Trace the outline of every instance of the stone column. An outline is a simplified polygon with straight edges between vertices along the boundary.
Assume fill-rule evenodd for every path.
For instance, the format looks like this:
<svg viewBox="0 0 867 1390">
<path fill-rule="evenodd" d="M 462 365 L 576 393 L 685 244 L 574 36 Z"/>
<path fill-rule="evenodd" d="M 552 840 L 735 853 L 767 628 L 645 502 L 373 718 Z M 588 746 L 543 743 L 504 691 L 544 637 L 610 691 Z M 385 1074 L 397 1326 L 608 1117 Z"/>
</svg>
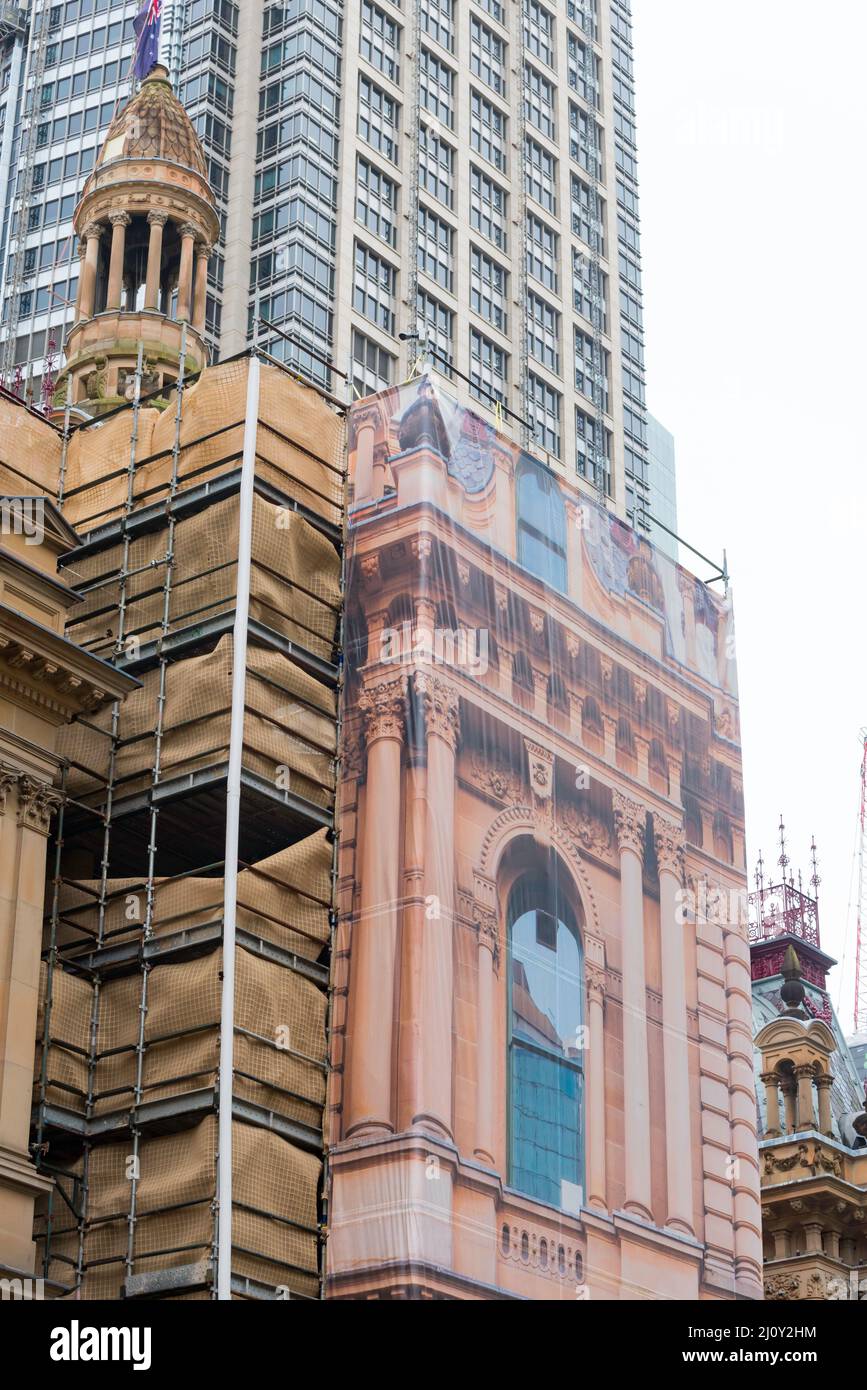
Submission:
<svg viewBox="0 0 867 1390">
<path fill-rule="evenodd" d="M 794 1133 L 797 1129 L 796 1084 L 793 1076 L 789 1076 L 781 1081 L 781 1088 L 783 1095 L 786 1120 L 786 1133 Z"/>
<path fill-rule="evenodd" d="M 459 723 L 458 693 L 445 681 L 426 671 L 416 671 L 413 679 L 422 707 L 427 740 L 427 818 L 425 848 L 425 916 L 422 949 L 422 991 L 423 1087 L 421 1112 L 413 1119 L 449 1136 L 452 1132 L 452 1015 L 453 1011 L 454 841 L 455 760 Z"/>
<path fill-rule="evenodd" d="M 167 213 L 161 210 L 153 210 L 148 215 L 148 222 L 150 227 L 146 277 L 144 309 L 156 311 L 159 307 L 159 293 L 161 273 L 163 230 L 168 219 Z"/>
<path fill-rule="evenodd" d="M 588 964 L 586 975 L 588 1008 L 587 1071 L 587 1135 L 588 1141 L 587 1204 L 607 1211 L 606 1163 L 605 1047 L 604 1040 L 604 1013 L 605 971 L 598 966 Z"/>
<path fill-rule="evenodd" d="M 620 851 L 621 939 L 623 987 L 623 1043 L 625 1186 L 624 1208 L 646 1221 L 651 1221 L 651 1189 L 649 1091 L 642 869 L 645 837 L 645 807 L 614 790 L 613 796 L 615 827 Z"/>
<path fill-rule="evenodd" d="M 178 283 L 177 314 L 178 321 L 190 321 L 193 269 L 193 251 L 196 234 L 196 228 L 190 224 L 184 224 L 181 228 L 181 251 Z"/>
<path fill-rule="evenodd" d="M 815 1120 L 813 1100 L 813 1090 L 814 1072 L 811 1064 L 804 1064 L 795 1067 L 795 1075 L 797 1082 L 797 1126 L 799 1130 L 815 1129 Z"/>
<path fill-rule="evenodd" d="M 380 420 L 378 409 L 369 407 L 354 415 L 353 421 L 355 432 L 354 501 L 358 503 L 369 500 L 373 491 L 373 463 L 376 435 Z"/>
<path fill-rule="evenodd" d="M 195 279 L 193 305 L 193 327 L 198 333 L 203 333 L 205 328 L 207 281 L 207 271 L 211 248 L 206 242 L 201 241 L 196 244 Z"/>
<path fill-rule="evenodd" d="M 110 310 L 120 309 L 122 293 L 126 227 L 130 225 L 131 219 L 129 213 L 122 211 L 116 211 L 108 214 L 112 229 L 106 308 Z"/>
<path fill-rule="evenodd" d="M 345 1134 L 373 1134 L 393 1131 L 391 1092 L 400 846 L 400 796 L 401 760 L 405 721 L 406 676 L 365 688 L 358 703 L 366 725 L 367 751 L 365 801 L 361 858 L 360 911 L 352 933 L 349 994 L 349 1021 L 346 1048 L 346 1085 Z"/>
<path fill-rule="evenodd" d="M 424 867 L 427 809 L 426 786 L 427 769 L 419 753 L 413 749 L 405 770 L 404 887 L 400 956 L 401 976 L 399 1018 L 398 1101 L 398 1126 L 401 1131 L 410 1130 L 415 1115 L 421 1111 L 421 1075 L 424 1041 L 421 1029 L 422 963 L 422 945 L 425 926 Z"/>
<path fill-rule="evenodd" d="M 79 309 L 78 318 L 85 319 L 93 316 L 94 308 L 99 245 L 103 232 L 102 226 L 97 222 L 91 222 L 84 228 L 85 258 L 82 267 L 78 299 Z"/>
<path fill-rule="evenodd" d="M 780 1125 L 779 1092 L 779 1074 L 775 1071 L 761 1073 L 761 1079 L 765 1087 L 766 1103 L 766 1116 L 765 1137 L 780 1137 L 782 1132 Z"/>
<path fill-rule="evenodd" d="M 479 904 L 474 904 L 474 924 L 478 932 L 477 1075 L 477 1132 L 474 1156 L 488 1166 L 494 1167 L 495 1127 L 495 1081 L 497 1073 L 495 1058 L 495 1043 L 498 1033 L 495 1021 L 496 976 L 500 957 L 499 933 L 496 913 Z"/>
<path fill-rule="evenodd" d="M 83 238 L 78 241 L 78 254 L 80 262 L 75 309 L 75 322 L 79 321 L 82 316 L 81 311 L 81 305 L 85 279 L 85 269 L 87 249 L 87 243 Z"/>
<path fill-rule="evenodd" d="M 831 1106 L 831 1092 L 833 1084 L 833 1077 L 829 1075 L 820 1075 L 815 1078 L 818 1095 L 818 1125 L 820 1132 L 829 1136 L 833 1134 Z"/>
<path fill-rule="evenodd" d="M 37 1019 L 44 902 L 46 843 L 52 813 L 60 798 L 49 784 L 13 767 L 0 764 L 0 1253 L 4 1265 L 29 1273 L 34 1268 L 33 1213 L 35 1198 L 49 1190 L 54 1182 L 35 1170 L 29 1150 L 34 1046 Z"/>
<path fill-rule="evenodd" d="M 659 815 L 653 814 L 654 838 L 659 869 L 664 1079 L 666 1137 L 667 1205 L 666 1225 L 689 1235 L 694 1235 L 693 1214 L 691 1116 L 688 1053 L 688 1026 L 686 996 L 684 924 L 678 920 L 678 895 L 683 885 L 683 828 Z"/>
</svg>

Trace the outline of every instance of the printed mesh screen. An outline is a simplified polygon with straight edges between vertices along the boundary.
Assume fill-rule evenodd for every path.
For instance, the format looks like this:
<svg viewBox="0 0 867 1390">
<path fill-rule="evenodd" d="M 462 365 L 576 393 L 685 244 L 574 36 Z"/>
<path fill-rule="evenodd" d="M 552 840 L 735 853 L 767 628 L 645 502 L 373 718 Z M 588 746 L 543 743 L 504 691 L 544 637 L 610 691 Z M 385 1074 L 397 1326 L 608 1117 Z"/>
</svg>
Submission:
<svg viewBox="0 0 867 1390">
<path fill-rule="evenodd" d="M 749 999 L 743 923 L 694 918 L 689 895 L 712 882 L 737 897 L 744 885 L 743 808 L 731 599 L 679 566 L 561 474 L 555 473 L 423 377 L 354 404 L 350 422 L 351 479 L 340 835 L 340 923 L 334 975 L 329 1296 L 542 1297 L 619 1296 L 632 1277 L 588 1231 L 581 1214 L 630 1208 L 661 1227 L 672 1217 L 731 1264 L 733 1224 L 705 1209 L 700 1094 L 729 1074 L 729 1048 L 751 1062 L 749 1025 L 726 1000 L 724 962 Z M 726 1115 L 724 1145 L 743 1159 L 742 1191 L 759 1230 L 755 1136 L 731 1128 Z M 702 970 L 714 973 L 714 1005 L 703 1015 Z M 640 1145 L 641 1159 L 626 1171 L 624 1144 Z M 699 964 L 697 932 L 709 962 Z"/>
</svg>

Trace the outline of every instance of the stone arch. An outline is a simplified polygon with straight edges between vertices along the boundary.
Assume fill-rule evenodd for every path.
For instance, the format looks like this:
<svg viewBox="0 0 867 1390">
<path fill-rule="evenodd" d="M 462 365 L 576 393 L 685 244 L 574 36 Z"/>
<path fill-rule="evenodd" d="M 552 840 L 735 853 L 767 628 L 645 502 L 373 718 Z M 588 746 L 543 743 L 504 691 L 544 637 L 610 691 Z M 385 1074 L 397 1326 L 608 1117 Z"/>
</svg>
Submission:
<svg viewBox="0 0 867 1390">
<path fill-rule="evenodd" d="M 508 844 L 519 835 L 535 835 L 539 827 L 539 816 L 530 807 L 518 804 L 509 807 L 499 813 L 489 827 L 483 842 L 479 863 L 479 872 L 488 880 L 496 882 L 499 866 Z M 597 906 L 586 869 L 574 840 L 569 837 L 555 818 L 551 827 L 553 845 L 571 874 L 585 914 L 585 933 L 601 942 L 601 932 Z"/>
</svg>

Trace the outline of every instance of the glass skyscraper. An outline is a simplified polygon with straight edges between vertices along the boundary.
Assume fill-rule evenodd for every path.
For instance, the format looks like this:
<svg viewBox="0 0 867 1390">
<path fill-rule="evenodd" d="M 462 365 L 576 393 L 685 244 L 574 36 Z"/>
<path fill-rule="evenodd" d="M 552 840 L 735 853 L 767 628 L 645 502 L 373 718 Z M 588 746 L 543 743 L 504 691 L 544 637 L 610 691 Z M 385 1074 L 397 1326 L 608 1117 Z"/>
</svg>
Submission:
<svg viewBox="0 0 867 1390">
<path fill-rule="evenodd" d="M 269 349 L 332 389 L 345 390 L 330 362 L 363 394 L 400 380 L 418 364 L 421 349 L 458 395 L 567 475 L 581 477 L 619 513 L 647 530 L 654 507 L 648 476 L 636 143 L 629 4 L 624 0 L 297 0 L 282 5 L 260 0 L 163 0 L 162 57 L 203 141 L 223 229 L 209 266 L 206 333 L 214 356 L 237 353 L 249 339 L 256 301 L 263 316 L 298 342 L 267 334 Z M 14 319 L 15 362 L 38 378 L 51 341 L 59 348 L 73 315 L 78 269 L 70 216 L 116 105 L 129 95 L 134 0 L 71 0 L 51 6 L 36 1 L 2 32 L 0 178 L 4 336 Z M 17 226 L 15 182 L 31 119 L 36 121 L 17 306 L 9 303 Z"/>
</svg>

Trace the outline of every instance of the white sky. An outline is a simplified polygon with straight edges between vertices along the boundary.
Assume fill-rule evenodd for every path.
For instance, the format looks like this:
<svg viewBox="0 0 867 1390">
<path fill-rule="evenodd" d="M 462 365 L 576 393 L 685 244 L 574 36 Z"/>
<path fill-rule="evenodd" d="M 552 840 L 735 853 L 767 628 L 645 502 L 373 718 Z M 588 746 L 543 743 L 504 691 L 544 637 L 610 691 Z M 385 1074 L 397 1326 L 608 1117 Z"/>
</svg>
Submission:
<svg viewBox="0 0 867 1390">
<path fill-rule="evenodd" d="M 823 948 L 842 961 L 849 916 L 845 969 L 831 975 L 831 994 L 847 1033 L 853 1028 L 854 912 L 848 912 L 858 805 L 859 729 L 867 723 L 867 508 L 863 440 L 855 421 L 864 410 L 865 294 L 864 54 L 867 49 L 867 7 L 862 0 L 834 0 L 826 5 L 790 0 L 633 0 L 649 408 L 676 437 L 680 534 L 711 557 L 727 549 L 735 599 L 750 874 L 759 848 L 775 869 L 778 814 L 783 811 L 793 867 L 809 875 L 809 842 L 815 831 L 820 856 L 820 920 Z"/>
</svg>

